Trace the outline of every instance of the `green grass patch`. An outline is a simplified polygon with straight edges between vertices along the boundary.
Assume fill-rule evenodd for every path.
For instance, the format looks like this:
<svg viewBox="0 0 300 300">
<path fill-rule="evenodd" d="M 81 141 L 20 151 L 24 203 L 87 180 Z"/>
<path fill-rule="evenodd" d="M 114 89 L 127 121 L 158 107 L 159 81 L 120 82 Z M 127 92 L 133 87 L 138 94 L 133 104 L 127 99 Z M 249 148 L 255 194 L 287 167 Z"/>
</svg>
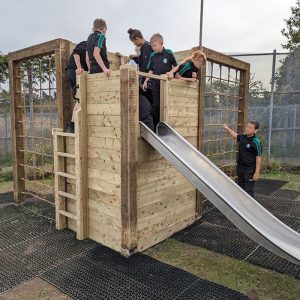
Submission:
<svg viewBox="0 0 300 300">
<path fill-rule="evenodd" d="M 232 258 L 204 249 L 186 244 L 173 239 L 170 239 L 148 250 L 144 253 L 152 257 L 161 261 L 185 270 L 199 277 L 225 286 L 241 292 L 248 295 L 256 295 L 261 299 L 300 299 L 300 281 L 289 276 L 285 275 L 253 265 L 249 263 Z"/>
</svg>

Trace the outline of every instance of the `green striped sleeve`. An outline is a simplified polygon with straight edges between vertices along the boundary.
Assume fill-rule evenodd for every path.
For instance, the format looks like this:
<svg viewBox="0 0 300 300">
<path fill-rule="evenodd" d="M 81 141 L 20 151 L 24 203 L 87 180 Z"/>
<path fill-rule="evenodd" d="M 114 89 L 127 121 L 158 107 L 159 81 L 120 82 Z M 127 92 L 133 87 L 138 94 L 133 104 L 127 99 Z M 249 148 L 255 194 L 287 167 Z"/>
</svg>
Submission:
<svg viewBox="0 0 300 300">
<path fill-rule="evenodd" d="M 103 47 L 103 43 L 106 37 L 104 34 L 100 34 L 99 37 L 98 44 L 97 42 L 97 47 L 102 48 Z"/>
<path fill-rule="evenodd" d="M 257 150 L 257 156 L 261 156 L 262 154 L 262 146 L 260 140 L 258 138 L 254 138 L 253 141 L 255 143 Z"/>
<path fill-rule="evenodd" d="M 186 71 L 188 71 L 190 68 L 191 70 L 191 64 L 192 63 L 188 62 L 186 63 L 185 63 L 183 67 L 178 73 L 181 77 Z"/>
<path fill-rule="evenodd" d="M 147 66 L 147 70 L 150 70 L 152 57 L 156 54 L 156 52 L 152 52 L 149 58 Z"/>
</svg>

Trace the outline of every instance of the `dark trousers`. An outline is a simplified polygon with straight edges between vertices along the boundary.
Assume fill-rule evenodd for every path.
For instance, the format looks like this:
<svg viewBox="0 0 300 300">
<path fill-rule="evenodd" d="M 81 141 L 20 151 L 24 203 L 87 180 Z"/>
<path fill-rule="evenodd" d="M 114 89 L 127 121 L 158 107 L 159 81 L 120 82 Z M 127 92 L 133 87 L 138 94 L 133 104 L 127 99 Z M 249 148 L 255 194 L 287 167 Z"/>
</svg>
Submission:
<svg viewBox="0 0 300 300">
<path fill-rule="evenodd" d="M 146 125 L 152 130 L 154 131 L 154 126 L 152 112 L 152 107 L 150 102 L 146 96 L 140 94 L 139 97 L 139 120 L 141 121 Z"/>
<path fill-rule="evenodd" d="M 72 68 L 69 68 L 66 70 L 68 79 L 70 84 L 71 89 L 73 94 L 76 94 L 76 70 Z"/>
<path fill-rule="evenodd" d="M 237 182 L 240 187 L 245 190 L 248 194 L 254 198 L 254 191 L 255 181 L 253 180 L 253 176 L 255 172 L 255 167 L 251 167 L 239 165 L 237 167 L 237 174 L 238 180 Z"/>
</svg>

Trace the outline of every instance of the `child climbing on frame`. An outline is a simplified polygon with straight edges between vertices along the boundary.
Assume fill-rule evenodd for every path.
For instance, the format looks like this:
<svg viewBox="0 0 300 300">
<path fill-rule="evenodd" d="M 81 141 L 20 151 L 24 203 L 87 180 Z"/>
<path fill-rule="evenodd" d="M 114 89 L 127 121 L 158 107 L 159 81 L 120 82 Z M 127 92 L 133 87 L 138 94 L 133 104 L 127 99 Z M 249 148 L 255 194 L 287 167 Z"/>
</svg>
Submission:
<svg viewBox="0 0 300 300">
<path fill-rule="evenodd" d="M 151 37 L 150 42 L 153 51 L 149 59 L 148 65 L 147 67 L 149 74 L 161 75 L 167 73 L 171 71 L 173 67 L 177 66 L 177 63 L 172 51 L 164 48 L 164 43 L 162 35 L 157 33 Z M 159 121 L 160 115 L 160 80 L 155 79 L 151 79 L 151 85 L 153 98 L 152 107 L 152 111 L 154 127 L 155 128 Z M 146 91 L 148 87 L 149 78 L 146 78 L 143 84 L 143 90 Z"/>
<path fill-rule="evenodd" d="M 227 126 L 228 125 L 224 124 L 224 129 L 235 139 L 239 142 L 238 153 L 237 169 L 238 185 L 243 189 L 250 195 L 254 198 L 254 190 L 255 182 L 259 179 L 260 173 L 262 150 L 262 145 L 260 141 L 256 136 L 256 134 L 259 128 L 259 123 L 256 121 L 248 121 L 245 130 L 245 134 L 238 134 Z"/>
<path fill-rule="evenodd" d="M 192 53 L 192 55 L 184 60 L 180 65 L 173 67 L 171 71 L 166 74 L 170 78 L 174 78 L 187 81 L 196 82 L 197 82 L 198 72 L 200 68 L 205 66 L 206 60 L 206 56 L 202 50 L 196 50 L 196 51 Z"/>
<path fill-rule="evenodd" d="M 86 52 L 87 42 L 83 41 L 78 44 L 75 47 L 69 59 L 68 66 L 66 67 L 66 71 L 67 75 L 70 85 L 73 97 L 76 101 L 75 94 L 76 96 L 76 75 L 80 75 L 83 71 L 88 71 L 88 67 L 86 63 Z M 67 132 L 74 133 L 74 111 L 76 110 L 77 104 L 79 102 L 75 101 L 77 102 L 72 104 L 73 108 L 72 110 L 73 112 L 71 121 L 67 129 Z"/>
<path fill-rule="evenodd" d="M 110 64 L 108 60 L 107 54 L 106 39 L 107 25 L 104 19 L 95 19 L 93 23 L 93 33 L 88 36 L 87 43 L 86 60 L 89 67 L 90 74 L 99 73 L 103 72 L 106 76 L 110 76 Z"/>
</svg>

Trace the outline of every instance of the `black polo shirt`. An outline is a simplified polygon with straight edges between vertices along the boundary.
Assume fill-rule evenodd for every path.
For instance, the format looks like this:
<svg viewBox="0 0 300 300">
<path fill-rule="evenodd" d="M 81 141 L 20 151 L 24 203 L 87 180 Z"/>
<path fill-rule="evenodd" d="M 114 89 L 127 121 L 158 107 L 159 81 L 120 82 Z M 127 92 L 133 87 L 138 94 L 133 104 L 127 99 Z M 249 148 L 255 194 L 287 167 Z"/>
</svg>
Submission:
<svg viewBox="0 0 300 300">
<path fill-rule="evenodd" d="M 192 78 L 192 74 L 193 72 L 198 73 L 199 69 L 196 67 L 192 61 L 189 61 L 180 65 L 178 71 L 175 73 L 177 73 L 181 76 L 187 78 Z"/>
<path fill-rule="evenodd" d="M 153 52 L 150 56 L 147 68 L 148 71 L 152 70 L 154 74 L 159 75 L 164 74 L 168 72 L 172 69 L 173 66 L 177 66 L 177 63 L 172 51 L 168 49 L 163 48 L 163 50 L 161 53 Z"/>
<path fill-rule="evenodd" d="M 100 55 L 103 61 L 104 65 L 108 68 L 110 67 L 110 64 L 107 57 L 106 38 L 105 34 L 99 31 L 95 31 L 95 32 L 91 34 L 88 38 L 87 43 L 87 49 L 91 66 L 98 66 L 98 64 L 95 59 L 93 54 L 94 52 L 94 48 L 96 47 L 100 48 Z"/>
<path fill-rule="evenodd" d="M 238 166 L 251 167 L 255 168 L 256 164 L 256 157 L 262 155 L 262 145 L 259 139 L 254 135 L 250 137 L 249 137 L 245 134 L 238 134 L 237 137 L 237 141 L 239 142 L 238 153 Z"/>
<path fill-rule="evenodd" d="M 72 52 L 71 56 L 70 56 L 67 68 L 70 69 L 74 69 L 76 70 L 77 68 L 74 57 L 74 53 L 75 54 L 79 55 L 80 59 L 81 67 L 86 71 L 88 71 L 88 68 L 86 62 L 86 56 L 87 42 L 85 41 L 83 41 L 77 44 Z"/>
<path fill-rule="evenodd" d="M 133 58 L 135 62 L 139 65 L 139 70 L 142 72 L 148 72 L 147 66 L 151 55 L 153 51 L 151 46 L 149 42 L 145 41 L 143 45 L 141 47 L 141 52 L 140 56 L 136 57 Z"/>
</svg>

